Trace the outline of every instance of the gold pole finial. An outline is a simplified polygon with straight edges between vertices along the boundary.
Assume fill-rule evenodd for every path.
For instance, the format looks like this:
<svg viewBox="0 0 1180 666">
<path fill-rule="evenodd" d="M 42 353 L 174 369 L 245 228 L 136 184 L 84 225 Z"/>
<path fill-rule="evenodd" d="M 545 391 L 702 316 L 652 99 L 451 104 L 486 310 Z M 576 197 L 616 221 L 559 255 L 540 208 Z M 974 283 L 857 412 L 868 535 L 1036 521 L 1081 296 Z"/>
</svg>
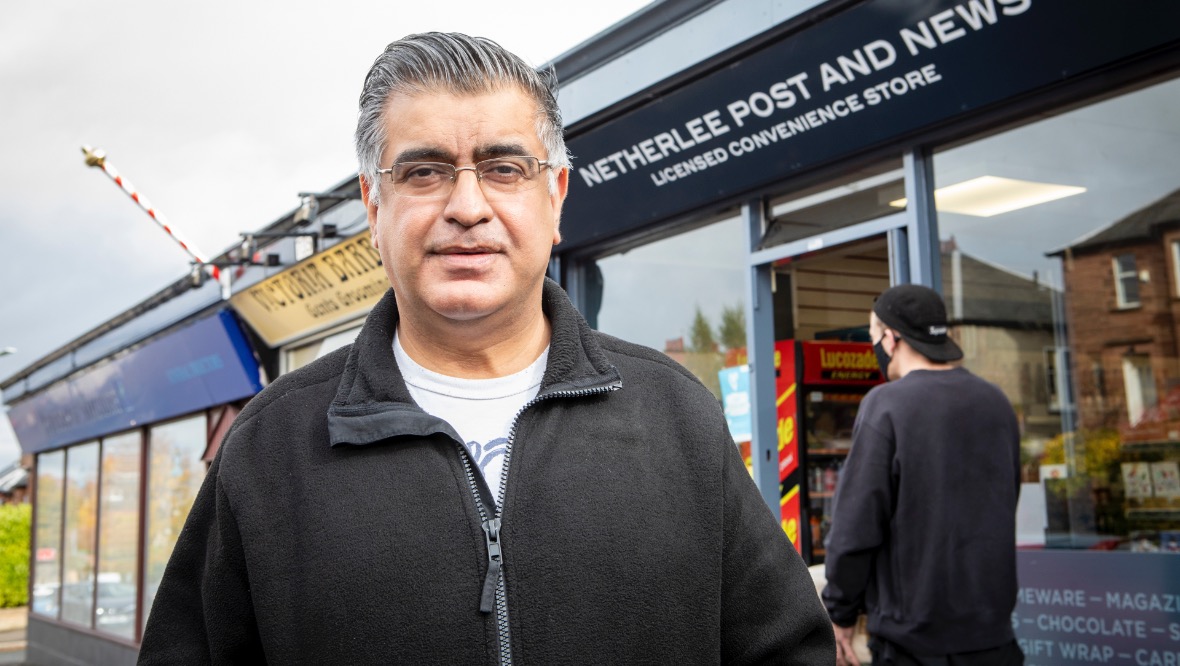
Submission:
<svg viewBox="0 0 1180 666">
<path fill-rule="evenodd" d="M 85 144 L 82 148 L 82 152 L 84 153 L 86 166 L 103 168 L 106 156 L 105 152 L 100 149 L 96 149 Z"/>
</svg>

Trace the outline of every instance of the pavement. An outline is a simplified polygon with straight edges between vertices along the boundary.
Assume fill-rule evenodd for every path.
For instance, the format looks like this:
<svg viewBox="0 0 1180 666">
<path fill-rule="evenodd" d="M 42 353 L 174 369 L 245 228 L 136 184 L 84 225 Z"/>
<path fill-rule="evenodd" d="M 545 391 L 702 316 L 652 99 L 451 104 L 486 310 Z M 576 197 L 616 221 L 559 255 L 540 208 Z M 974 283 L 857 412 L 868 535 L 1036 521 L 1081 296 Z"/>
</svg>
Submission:
<svg viewBox="0 0 1180 666">
<path fill-rule="evenodd" d="M 28 606 L 0 609 L 0 632 L 6 632 L 16 630 L 24 631 L 27 626 L 28 612 Z"/>
<path fill-rule="evenodd" d="M 0 664 L 23 664 L 25 659 L 26 645 L 26 635 L 28 611 L 26 607 L 0 609 Z"/>
</svg>

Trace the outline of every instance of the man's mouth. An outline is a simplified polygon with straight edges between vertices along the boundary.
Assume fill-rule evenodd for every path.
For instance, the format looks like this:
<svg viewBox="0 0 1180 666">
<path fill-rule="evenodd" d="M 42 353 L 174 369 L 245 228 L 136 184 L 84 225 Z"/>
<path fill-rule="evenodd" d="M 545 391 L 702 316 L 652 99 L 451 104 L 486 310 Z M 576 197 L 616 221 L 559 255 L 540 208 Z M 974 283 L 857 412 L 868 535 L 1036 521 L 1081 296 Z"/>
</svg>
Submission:
<svg viewBox="0 0 1180 666">
<path fill-rule="evenodd" d="M 495 248 L 487 246 L 451 246 L 441 248 L 436 250 L 436 254 L 449 255 L 475 255 L 492 254 L 498 252 Z"/>
<path fill-rule="evenodd" d="M 499 252 L 496 248 L 487 246 L 450 246 L 436 249 L 433 254 L 441 264 L 449 270 L 466 272 L 471 271 L 482 271 L 490 268 Z"/>
</svg>

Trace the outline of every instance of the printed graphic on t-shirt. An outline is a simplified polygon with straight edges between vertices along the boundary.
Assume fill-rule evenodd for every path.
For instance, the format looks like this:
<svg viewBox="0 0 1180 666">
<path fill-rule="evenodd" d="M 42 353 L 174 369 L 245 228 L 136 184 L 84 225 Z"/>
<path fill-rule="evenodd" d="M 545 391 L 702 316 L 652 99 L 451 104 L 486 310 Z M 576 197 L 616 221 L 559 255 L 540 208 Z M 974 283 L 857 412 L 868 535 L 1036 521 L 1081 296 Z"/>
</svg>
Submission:
<svg viewBox="0 0 1180 666">
<path fill-rule="evenodd" d="M 474 441 L 467 442 L 467 446 L 470 451 L 473 458 L 481 470 L 486 479 L 491 478 L 489 466 L 493 460 L 505 453 L 508 440 L 504 437 L 500 437 L 492 440 L 485 444 Z"/>
</svg>

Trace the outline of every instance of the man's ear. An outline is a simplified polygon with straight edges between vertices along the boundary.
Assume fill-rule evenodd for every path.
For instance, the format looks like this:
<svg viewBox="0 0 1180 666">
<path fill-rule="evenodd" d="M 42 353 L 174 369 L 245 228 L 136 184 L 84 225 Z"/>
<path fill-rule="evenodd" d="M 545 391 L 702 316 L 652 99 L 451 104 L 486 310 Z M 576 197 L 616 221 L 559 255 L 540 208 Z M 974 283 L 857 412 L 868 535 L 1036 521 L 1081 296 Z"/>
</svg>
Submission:
<svg viewBox="0 0 1180 666">
<path fill-rule="evenodd" d="M 362 200 L 366 208 L 368 222 L 369 224 L 372 245 L 376 250 L 378 247 L 377 220 L 377 202 L 369 185 L 368 180 L 363 174 L 358 175 Z"/>
<path fill-rule="evenodd" d="M 562 208 L 568 191 L 568 182 L 570 169 L 566 167 L 559 170 L 555 177 L 556 183 L 555 191 L 550 196 L 554 214 L 554 227 L 553 244 L 556 245 L 561 242 L 560 225 Z"/>
</svg>

